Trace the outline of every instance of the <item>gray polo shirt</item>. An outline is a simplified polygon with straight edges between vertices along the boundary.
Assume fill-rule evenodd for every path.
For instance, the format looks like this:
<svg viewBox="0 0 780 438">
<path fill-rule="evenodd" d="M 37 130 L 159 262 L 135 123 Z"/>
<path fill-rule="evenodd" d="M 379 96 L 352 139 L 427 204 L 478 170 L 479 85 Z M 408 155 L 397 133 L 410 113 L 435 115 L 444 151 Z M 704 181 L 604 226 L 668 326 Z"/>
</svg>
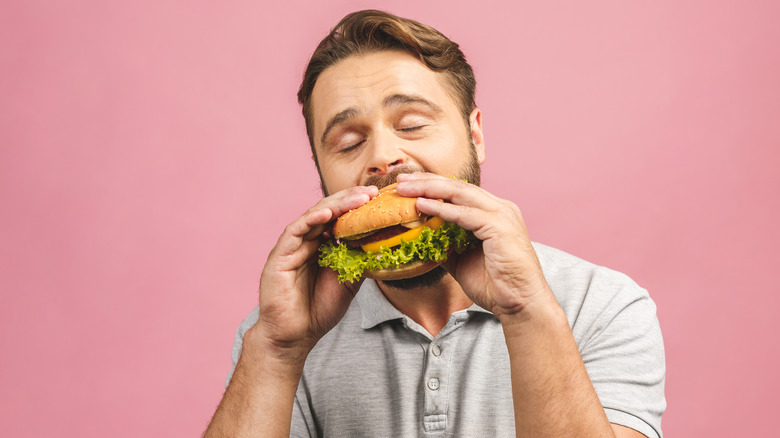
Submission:
<svg viewBox="0 0 780 438">
<path fill-rule="evenodd" d="M 291 437 L 404 437 L 427 436 L 446 437 L 509 437 L 515 435 L 509 359 L 501 325 L 495 316 L 476 305 L 452 314 L 446 326 L 435 337 L 390 304 L 372 280 L 366 280 L 341 322 L 319 341 L 308 357 L 296 395 Z M 566 315 L 591 380 L 610 421 L 630 427 L 650 437 L 661 437 L 661 415 L 665 409 L 664 384 L 665 367 L 663 344 L 654 304 L 646 292 L 623 274 L 592 264 L 550 247 L 534 244 L 547 280 Z M 259 312 L 255 308 L 237 330 L 232 356 L 234 368 L 239 357 L 244 333 L 257 322 Z"/>
</svg>

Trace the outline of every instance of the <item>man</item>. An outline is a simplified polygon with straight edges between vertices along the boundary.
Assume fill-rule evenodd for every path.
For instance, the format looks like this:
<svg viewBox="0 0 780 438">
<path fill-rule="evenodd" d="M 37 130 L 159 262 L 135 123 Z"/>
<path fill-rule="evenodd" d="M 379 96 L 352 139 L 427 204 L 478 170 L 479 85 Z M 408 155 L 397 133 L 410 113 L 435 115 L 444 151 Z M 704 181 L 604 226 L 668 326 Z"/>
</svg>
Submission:
<svg viewBox="0 0 780 438">
<path fill-rule="evenodd" d="M 479 166 L 486 159 L 481 113 L 474 103 L 475 78 L 457 45 L 430 27 L 378 11 L 363 11 L 346 16 L 320 44 L 308 65 L 299 95 L 325 198 L 286 227 L 265 263 L 260 283 L 259 305 L 239 328 L 234 349 L 234 372 L 205 436 L 419 436 L 626 437 L 660 437 L 660 417 L 665 408 L 663 347 L 654 305 L 645 291 L 625 276 L 529 240 L 519 207 L 479 188 Z M 482 245 L 450 258 L 442 268 L 407 281 L 338 283 L 336 273 L 317 265 L 317 249 L 334 218 L 367 202 L 382 187 L 398 180 L 398 194 L 418 198 L 418 209 L 471 230 Z"/>
</svg>

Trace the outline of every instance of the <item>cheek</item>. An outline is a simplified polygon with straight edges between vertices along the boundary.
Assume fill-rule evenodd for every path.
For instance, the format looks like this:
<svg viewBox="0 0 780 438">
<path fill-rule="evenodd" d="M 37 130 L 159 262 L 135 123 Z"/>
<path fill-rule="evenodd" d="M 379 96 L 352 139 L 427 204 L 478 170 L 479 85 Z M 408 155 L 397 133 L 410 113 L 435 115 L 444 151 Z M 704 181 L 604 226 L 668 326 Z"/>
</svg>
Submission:
<svg viewBox="0 0 780 438">
<path fill-rule="evenodd" d="M 325 162 L 320 162 L 320 174 L 330 194 L 332 194 L 339 191 L 359 184 L 360 175 L 361 173 L 356 161 L 345 163 L 340 163 L 326 159 Z"/>
<path fill-rule="evenodd" d="M 453 135 L 448 135 L 441 138 L 433 144 L 428 145 L 426 153 L 419 153 L 417 157 L 423 167 L 429 171 L 443 175 L 445 174 L 459 171 L 462 166 L 469 158 L 469 150 L 470 146 L 468 142 L 462 138 L 457 138 Z"/>
</svg>

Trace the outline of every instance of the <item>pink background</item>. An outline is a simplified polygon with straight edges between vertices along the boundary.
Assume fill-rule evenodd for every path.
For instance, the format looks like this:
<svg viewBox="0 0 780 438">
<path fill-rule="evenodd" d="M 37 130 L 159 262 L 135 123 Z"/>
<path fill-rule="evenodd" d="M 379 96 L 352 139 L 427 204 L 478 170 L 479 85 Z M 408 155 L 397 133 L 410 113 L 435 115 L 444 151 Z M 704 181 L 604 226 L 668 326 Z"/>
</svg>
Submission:
<svg viewBox="0 0 780 438">
<path fill-rule="evenodd" d="M 538 2 L 387 1 L 300 2 L 84 1 L 65 2 L 23 1 L 4 5 L 0 20 L 0 252 L 0 421 L 4 437 L 64 436 L 71 437 L 199 436 L 221 398 L 235 327 L 255 304 L 258 274 L 281 228 L 320 197 L 295 95 L 306 60 L 323 34 L 346 12 L 365 7 L 380 7 L 433 25 L 461 44 L 478 75 L 478 102 L 483 110 L 488 150 L 483 186 L 522 207 L 532 238 L 630 274 L 656 299 L 666 343 L 668 412 L 663 421 L 667 437 L 774 435 L 779 379 L 780 301 L 777 284 L 780 169 L 780 3 L 774 1 Z"/>
</svg>

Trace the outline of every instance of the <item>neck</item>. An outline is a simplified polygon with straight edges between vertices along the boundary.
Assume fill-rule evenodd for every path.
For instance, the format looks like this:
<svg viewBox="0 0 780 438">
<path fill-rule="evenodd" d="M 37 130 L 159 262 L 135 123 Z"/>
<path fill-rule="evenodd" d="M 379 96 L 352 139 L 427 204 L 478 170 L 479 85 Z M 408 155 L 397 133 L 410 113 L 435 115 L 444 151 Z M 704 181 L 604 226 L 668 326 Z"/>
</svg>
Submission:
<svg viewBox="0 0 780 438">
<path fill-rule="evenodd" d="M 379 288 L 393 306 L 427 330 L 432 336 L 436 336 L 447 323 L 451 314 L 457 311 L 466 309 L 472 305 L 473 301 L 467 297 L 453 277 L 448 274 L 436 285 L 408 290 L 393 288 L 381 282 L 376 282 Z"/>
</svg>

